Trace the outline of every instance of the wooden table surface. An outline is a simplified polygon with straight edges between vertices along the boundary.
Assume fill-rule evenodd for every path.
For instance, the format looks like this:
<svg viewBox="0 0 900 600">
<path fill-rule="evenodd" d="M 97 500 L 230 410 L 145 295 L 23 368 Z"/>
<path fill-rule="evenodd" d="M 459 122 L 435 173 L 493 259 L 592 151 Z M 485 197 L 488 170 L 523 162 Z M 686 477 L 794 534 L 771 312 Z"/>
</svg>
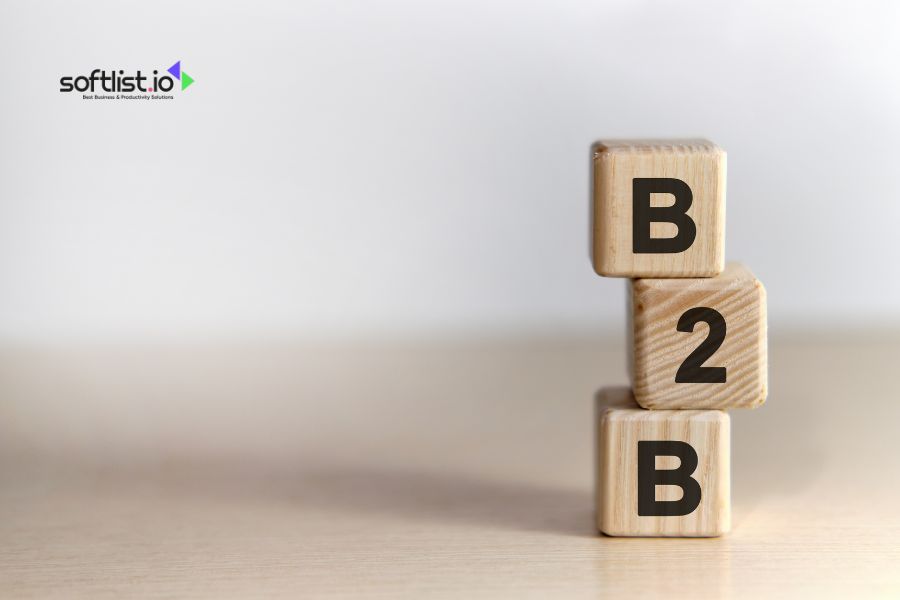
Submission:
<svg viewBox="0 0 900 600">
<path fill-rule="evenodd" d="M 625 383 L 624 343 L 567 339 L 352 345 L 247 344 L 128 348 L 8 348 L 0 353 L 0 598 L 241 597 L 688 597 L 900 597 L 900 335 L 770 338 L 771 394 L 762 409 L 732 413 L 733 532 L 721 539 L 615 539 L 596 535 L 593 516 L 593 396 L 599 386 Z"/>
</svg>

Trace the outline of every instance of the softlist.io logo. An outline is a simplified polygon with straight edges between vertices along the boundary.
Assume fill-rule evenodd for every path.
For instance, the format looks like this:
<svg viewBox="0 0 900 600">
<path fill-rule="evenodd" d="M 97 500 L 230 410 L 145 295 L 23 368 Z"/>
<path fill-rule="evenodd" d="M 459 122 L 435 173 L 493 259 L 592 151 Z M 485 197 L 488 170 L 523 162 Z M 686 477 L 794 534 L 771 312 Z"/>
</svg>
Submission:
<svg viewBox="0 0 900 600">
<path fill-rule="evenodd" d="M 146 75 L 140 70 L 126 73 L 125 69 L 113 70 L 95 69 L 88 75 L 64 76 L 60 78 L 60 93 L 81 92 L 83 99 L 114 100 L 170 100 L 175 98 L 174 90 L 178 88 L 183 92 L 196 81 L 182 69 L 180 59 L 167 69 L 163 75 L 157 70 L 153 70 L 151 75 Z M 175 85 L 178 81 L 180 86 Z"/>
</svg>

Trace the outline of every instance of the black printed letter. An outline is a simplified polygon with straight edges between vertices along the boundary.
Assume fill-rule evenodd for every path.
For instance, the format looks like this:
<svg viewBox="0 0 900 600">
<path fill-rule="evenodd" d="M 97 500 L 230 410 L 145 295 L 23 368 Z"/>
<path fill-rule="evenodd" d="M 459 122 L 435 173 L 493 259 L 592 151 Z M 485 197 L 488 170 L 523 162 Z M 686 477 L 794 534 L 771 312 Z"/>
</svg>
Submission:
<svg viewBox="0 0 900 600">
<path fill-rule="evenodd" d="M 633 252 L 637 254 L 670 253 L 678 253 L 689 249 L 696 237 L 696 224 L 686 213 L 691 206 L 693 198 L 690 187 L 682 180 L 671 178 L 633 178 Z M 652 238 L 650 234 L 651 222 L 667 222 L 676 225 L 678 232 L 676 236 L 671 238 Z M 660 207 L 652 207 L 650 201 L 652 193 L 666 193 L 675 196 L 675 201 L 672 206 Z"/>
<path fill-rule="evenodd" d="M 686 442 L 678 441 L 638 441 L 638 516 L 680 516 L 689 514 L 697 508 L 701 500 L 701 489 L 699 483 L 691 475 L 698 466 L 698 456 L 693 447 Z M 679 501 L 656 501 L 656 485 L 676 485 L 682 488 L 683 496 Z M 681 463 L 677 469 L 667 470 L 656 470 L 656 456 L 676 456 L 680 458 Z"/>
</svg>

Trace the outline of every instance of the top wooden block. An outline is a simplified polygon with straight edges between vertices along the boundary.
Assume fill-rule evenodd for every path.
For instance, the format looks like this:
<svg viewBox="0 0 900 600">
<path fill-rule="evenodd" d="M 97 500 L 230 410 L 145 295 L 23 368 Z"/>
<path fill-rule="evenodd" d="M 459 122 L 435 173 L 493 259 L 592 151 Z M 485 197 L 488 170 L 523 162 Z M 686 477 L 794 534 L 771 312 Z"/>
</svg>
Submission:
<svg viewBox="0 0 900 600">
<path fill-rule="evenodd" d="M 680 140 L 614 140 L 596 143 L 593 148 L 594 176 L 594 216 L 593 265 L 599 275 L 616 277 L 713 277 L 724 270 L 726 153 L 712 142 L 700 139 Z"/>
</svg>

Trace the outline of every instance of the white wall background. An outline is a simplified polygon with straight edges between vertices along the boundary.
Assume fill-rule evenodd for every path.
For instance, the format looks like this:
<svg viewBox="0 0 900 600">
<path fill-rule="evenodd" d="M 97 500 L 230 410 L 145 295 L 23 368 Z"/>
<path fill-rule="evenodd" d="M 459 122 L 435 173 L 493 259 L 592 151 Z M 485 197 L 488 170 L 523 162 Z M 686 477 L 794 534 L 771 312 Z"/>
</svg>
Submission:
<svg viewBox="0 0 900 600">
<path fill-rule="evenodd" d="M 7 341 L 156 336 L 441 334 L 620 330 L 624 312 L 622 282 L 595 277 L 587 259 L 589 144 L 598 137 L 704 135 L 729 151 L 727 257 L 747 262 L 768 286 L 772 326 L 900 324 L 900 250 L 895 239 L 900 212 L 900 5 L 893 2 L 603 2 L 365 1 L 321 2 L 2 2 L 0 11 L 0 338 Z M 197 83 L 175 102 L 91 102 L 57 91 L 59 77 L 98 68 L 165 68 L 178 58 Z"/>
</svg>

